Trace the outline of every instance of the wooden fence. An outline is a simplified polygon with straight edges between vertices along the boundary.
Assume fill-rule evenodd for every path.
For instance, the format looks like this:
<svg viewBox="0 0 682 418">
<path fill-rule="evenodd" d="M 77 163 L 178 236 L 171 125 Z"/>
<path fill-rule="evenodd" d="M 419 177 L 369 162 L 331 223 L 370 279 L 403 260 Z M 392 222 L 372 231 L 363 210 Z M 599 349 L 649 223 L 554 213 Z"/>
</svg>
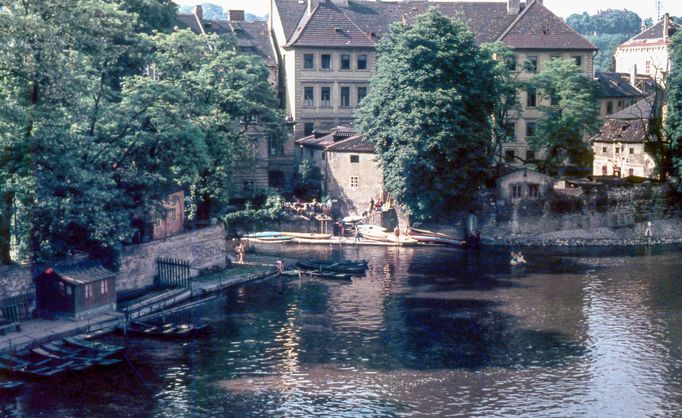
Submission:
<svg viewBox="0 0 682 418">
<path fill-rule="evenodd" d="M 190 264 L 189 261 L 178 259 L 158 257 L 157 260 L 157 265 L 158 273 L 155 284 L 157 287 L 190 288 L 191 284 Z"/>
<path fill-rule="evenodd" d="M 33 300 L 33 296 L 30 294 L 21 295 L 0 300 L 0 322 L 16 322 L 28 319 L 30 315 L 30 310 Z"/>
</svg>

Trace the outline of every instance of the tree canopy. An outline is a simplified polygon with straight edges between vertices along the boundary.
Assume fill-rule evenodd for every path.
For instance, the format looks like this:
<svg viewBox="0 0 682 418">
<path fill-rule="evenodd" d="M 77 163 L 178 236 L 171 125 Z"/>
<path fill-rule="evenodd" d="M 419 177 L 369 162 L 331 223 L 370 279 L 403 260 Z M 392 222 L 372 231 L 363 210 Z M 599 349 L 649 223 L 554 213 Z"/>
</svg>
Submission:
<svg viewBox="0 0 682 418">
<path fill-rule="evenodd" d="M 160 210 L 160 201 L 171 191 L 181 186 L 191 192 L 190 208 L 201 208 L 205 217 L 220 212 L 227 199 L 230 176 L 235 161 L 244 160 L 252 140 L 247 131 L 256 122 L 266 134 L 282 132 L 275 99 L 269 87 L 267 70 L 255 57 L 238 54 L 231 39 L 214 36 L 196 36 L 188 31 L 145 34 L 164 25 L 156 13 L 168 10 L 167 0 L 37 0 L 8 3 L 0 11 L 0 54 L 0 214 L 0 255 L 6 264 L 10 259 L 10 237 L 25 258 L 48 258 L 81 251 L 100 257 L 110 256 L 133 235 L 131 220 Z"/>
<path fill-rule="evenodd" d="M 666 131 L 670 145 L 670 151 L 672 159 L 672 173 L 678 178 L 677 187 L 679 192 L 682 192 L 682 184 L 679 180 L 682 173 L 682 31 L 678 31 L 673 38 L 670 55 L 671 63 L 671 70 L 666 81 L 668 93 L 668 111 L 666 125 Z"/>
<path fill-rule="evenodd" d="M 493 147 L 491 141 L 491 119 L 495 106 L 498 88 L 495 77 L 495 65 L 493 58 L 475 44 L 473 35 L 464 22 L 444 16 L 435 9 L 431 9 L 410 26 L 395 24 L 391 26 L 391 33 L 378 43 L 377 73 L 372 80 L 369 94 L 363 101 L 356 114 L 359 130 L 375 144 L 379 162 L 384 172 L 384 188 L 416 218 L 426 218 L 434 214 L 447 213 L 465 204 L 484 180 L 493 156 Z"/>
<path fill-rule="evenodd" d="M 552 171 L 565 162 L 584 168 L 591 166 L 592 158 L 589 144 L 585 140 L 586 135 L 596 132 L 599 126 L 598 115 L 597 89 L 596 82 L 584 75 L 572 59 L 554 59 L 547 63 L 544 70 L 533 77 L 528 86 L 535 88 L 546 104 L 537 105 L 541 116 L 536 123 L 536 135 L 527 139 L 533 149 L 544 150 L 545 156 L 544 162 L 546 170 Z"/>
</svg>

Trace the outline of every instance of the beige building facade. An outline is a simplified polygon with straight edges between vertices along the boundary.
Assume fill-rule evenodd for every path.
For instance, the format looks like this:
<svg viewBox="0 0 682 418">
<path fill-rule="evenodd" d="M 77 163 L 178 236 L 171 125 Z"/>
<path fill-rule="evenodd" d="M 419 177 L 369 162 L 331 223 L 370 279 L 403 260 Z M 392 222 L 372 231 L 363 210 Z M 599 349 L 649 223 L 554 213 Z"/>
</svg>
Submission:
<svg viewBox="0 0 682 418">
<path fill-rule="evenodd" d="M 621 45 L 615 51 L 616 71 L 628 73 L 632 72 L 649 75 L 659 82 L 663 79 L 670 69 L 669 53 L 672 42 L 671 37 L 680 29 L 680 25 L 672 21 L 667 13 L 666 13 L 661 21 L 652 26 Z"/>
<path fill-rule="evenodd" d="M 326 129 L 338 125 L 352 126 L 354 110 L 368 91 L 371 78 L 376 71 L 376 42 L 389 31 L 392 22 L 410 22 L 433 6 L 445 15 L 462 18 L 473 31 L 477 44 L 500 41 L 516 53 L 515 69 L 519 72 L 518 79 L 527 81 L 550 60 L 558 57 L 574 59 L 587 76 L 593 77 L 593 58 L 596 48 L 545 7 L 540 0 L 532 0 L 526 3 L 515 0 L 496 2 L 396 1 L 341 0 L 271 0 L 270 25 L 280 64 L 280 93 L 286 114 L 295 125 L 291 132 L 292 138 L 302 138 L 319 128 Z M 507 124 L 515 140 L 504 145 L 504 159 L 520 163 L 540 157 L 528 148 L 526 138 L 534 135 L 535 123 L 540 115 L 536 108 L 547 101 L 533 92 L 520 91 L 518 99 L 523 107 L 521 113 L 510 115 Z M 527 59 L 535 63 L 536 71 L 526 71 L 523 65 Z"/>
</svg>

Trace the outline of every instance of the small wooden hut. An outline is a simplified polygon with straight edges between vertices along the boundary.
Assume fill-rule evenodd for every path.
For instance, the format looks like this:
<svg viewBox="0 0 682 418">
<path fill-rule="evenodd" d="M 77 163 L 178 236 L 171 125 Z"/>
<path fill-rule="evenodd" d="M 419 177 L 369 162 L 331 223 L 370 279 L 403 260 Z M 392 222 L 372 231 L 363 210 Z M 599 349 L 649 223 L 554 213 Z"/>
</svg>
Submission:
<svg viewBox="0 0 682 418">
<path fill-rule="evenodd" d="M 79 319 L 110 310 L 116 310 L 116 278 L 117 274 L 99 265 L 87 264 L 79 264 L 70 266 L 45 268 L 35 279 L 36 290 L 37 308 L 42 314 L 55 318 L 60 317 Z"/>
</svg>

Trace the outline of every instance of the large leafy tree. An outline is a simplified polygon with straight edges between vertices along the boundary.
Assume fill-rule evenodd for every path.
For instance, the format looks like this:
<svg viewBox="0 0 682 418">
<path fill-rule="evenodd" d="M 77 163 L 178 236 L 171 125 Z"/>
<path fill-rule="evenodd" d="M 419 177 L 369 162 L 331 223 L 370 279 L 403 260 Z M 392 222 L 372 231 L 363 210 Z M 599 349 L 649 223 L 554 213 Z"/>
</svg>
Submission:
<svg viewBox="0 0 682 418">
<path fill-rule="evenodd" d="M 184 186 L 193 190 L 210 213 L 225 201 L 233 161 L 244 157 L 239 148 L 248 140 L 246 132 L 255 120 L 267 131 L 277 132 L 279 117 L 269 106 L 274 100 L 267 84 L 267 70 L 253 58 L 237 55 L 232 43 L 215 37 L 198 37 L 189 32 L 143 35 L 150 22 L 129 11 L 139 6 L 164 8 L 169 2 L 90 0 L 37 0 L 29 2 L 11 2 L 0 10 L 0 26 L 8 29 L 0 32 L 0 185 L 1 189 L 0 254 L 4 263 L 9 262 L 10 226 L 19 238 L 18 247 L 30 258 L 61 256 L 79 250 L 98 256 L 110 256 L 132 235 L 131 220 L 135 214 L 147 214 L 159 209 L 159 202 L 173 187 Z M 142 62 L 149 63 L 147 76 L 143 76 Z"/>
<path fill-rule="evenodd" d="M 455 209 L 467 201 L 482 183 L 493 156 L 493 146 L 491 140 L 491 116 L 494 111 L 498 88 L 495 78 L 493 58 L 475 44 L 473 35 L 463 21 L 449 19 L 432 8 L 409 26 L 398 24 L 391 25 L 391 34 L 378 43 L 377 74 L 373 77 L 369 94 L 357 112 L 357 121 L 360 131 L 375 144 L 379 160 L 384 172 L 384 188 L 416 218 L 425 218 Z"/>
<path fill-rule="evenodd" d="M 537 150 L 543 150 L 545 155 L 544 168 L 550 172 L 567 163 L 582 168 L 590 167 L 592 156 L 589 144 L 585 140 L 587 135 L 596 132 L 599 126 L 598 115 L 597 88 L 595 82 L 583 74 L 571 59 L 555 59 L 547 63 L 545 69 L 530 80 L 530 85 L 536 88 L 540 96 L 545 99 L 538 107 L 541 117 L 537 120 L 536 135 L 529 139 L 530 146 Z"/>
<path fill-rule="evenodd" d="M 671 70 L 668 76 L 666 83 L 668 95 L 668 111 L 666 123 L 666 131 L 672 162 L 672 172 L 678 179 L 677 185 L 678 191 L 682 192 L 682 184 L 679 180 L 682 173 L 682 32 L 678 32 L 673 38 L 672 46 L 670 54 L 671 66 Z"/>
</svg>

